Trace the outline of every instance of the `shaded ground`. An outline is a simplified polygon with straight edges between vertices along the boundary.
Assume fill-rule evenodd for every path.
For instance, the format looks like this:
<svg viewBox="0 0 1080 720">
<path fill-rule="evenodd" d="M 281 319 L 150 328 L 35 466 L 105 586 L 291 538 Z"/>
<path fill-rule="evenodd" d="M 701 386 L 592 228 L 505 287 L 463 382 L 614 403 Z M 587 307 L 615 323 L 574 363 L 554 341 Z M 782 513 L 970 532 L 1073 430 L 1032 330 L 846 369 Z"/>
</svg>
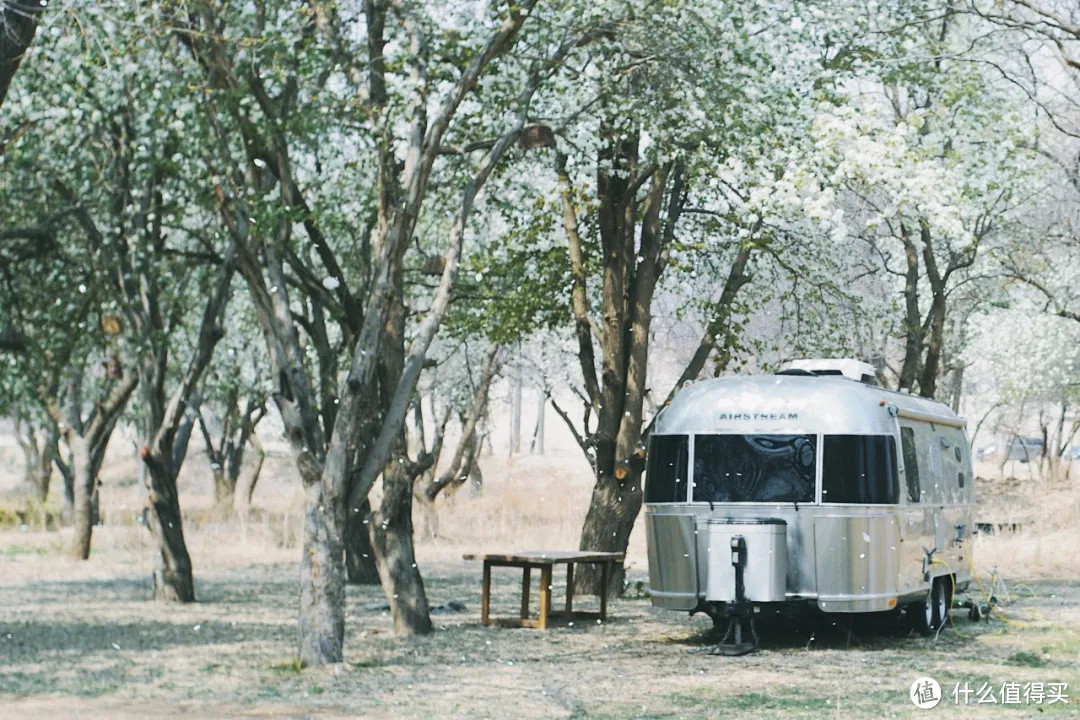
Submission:
<svg viewBox="0 0 1080 720">
<path fill-rule="evenodd" d="M 429 548 L 422 559 L 432 605 L 462 600 L 466 613 L 436 615 L 437 633 L 423 638 L 394 638 L 379 588 L 349 588 L 345 665 L 328 670 L 298 672 L 293 662 L 297 584 L 293 549 L 257 562 L 239 556 L 198 573 L 196 606 L 172 607 L 151 603 L 148 572 L 123 560 L 98 568 L 61 559 L 48 547 L 28 536 L 25 543 L 0 543 L 0 705 L 3 717 L 161 718 L 246 717 L 564 718 L 697 717 L 906 717 L 922 715 L 907 699 L 911 682 L 924 674 L 936 678 L 947 691 L 935 714 L 947 717 L 1031 717 L 1035 706 L 955 706 L 950 694 L 954 683 L 1069 682 L 1070 705 L 1043 706 L 1046 715 L 1063 716 L 1080 713 L 1080 582 L 1032 583 L 1012 612 L 1015 625 L 961 623 L 935 641 L 910 636 L 896 625 L 879 622 L 818 621 L 767 630 L 762 653 L 735 659 L 690 654 L 689 649 L 709 642 L 708 619 L 654 610 L 646 599 L 614 601 L 611 622 L 539 631 L 482 628 L 478 622 L 480 575 L 477 565 L 455 560 L 458 550 Z M 497 570 L 493 609 L 511 614 L 517 606 L 518 574 Z"/>
</svg>

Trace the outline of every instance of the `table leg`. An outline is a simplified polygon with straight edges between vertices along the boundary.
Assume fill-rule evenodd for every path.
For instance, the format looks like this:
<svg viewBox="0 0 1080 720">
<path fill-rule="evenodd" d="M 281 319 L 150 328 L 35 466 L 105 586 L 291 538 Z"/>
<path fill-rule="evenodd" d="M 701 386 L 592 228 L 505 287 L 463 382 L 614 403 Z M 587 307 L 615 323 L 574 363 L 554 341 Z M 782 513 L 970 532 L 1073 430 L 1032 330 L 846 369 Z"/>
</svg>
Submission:
<svg viewBox="0 0 1080 720">
<path fill-rule="evenodd" d="M 481 623 L 485 626 L 489 624 L 490 596 L 491 566 L 486 560 L 483 565 L 482 595 L 481 608 Z"/>
<path fill-rule="evenodd" d="M 574 563 L 567 563 L 567 584 L 565 610 L 567 614 L 572 613 L 573 609 L 574 579 Z"/>
<path fill-rule="evenodd" d="M 523 580 L 521 600 L 521 610 L 520 617 L 523 619 L 528 619 L 529 615 L 531 581 L 531 568 L 528 566 L 523 566 Z"/>
<path fill-rule="evenodd" d="M 601 565 L 601 582 L 600 605 L 600 617 L 601 621 L 606 621 L 609 574 L 610 563 L 604 561 Z"/>
<path fill-rule="evenodd" d="M 541 629 L 547 629 L 548 618 L 550 611 L 552 576 L 552 565 L 545 565 L 541 568 L 540 595 L 540 603 L 538 627 Z"/>
</svg>

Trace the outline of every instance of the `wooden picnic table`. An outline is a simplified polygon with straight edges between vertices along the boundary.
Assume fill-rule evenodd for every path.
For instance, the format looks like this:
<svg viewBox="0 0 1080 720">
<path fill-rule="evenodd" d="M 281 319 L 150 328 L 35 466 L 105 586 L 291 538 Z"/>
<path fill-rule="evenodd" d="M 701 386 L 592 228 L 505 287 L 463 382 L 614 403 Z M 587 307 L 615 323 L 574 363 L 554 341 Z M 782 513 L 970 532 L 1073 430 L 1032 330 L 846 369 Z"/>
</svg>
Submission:
<svg viewBox="0 0 1080 720">
<path fill-rule="evenodd" d="M 497 624 L 507 626 L 546 629 L 550 618 L 574 618 L 607 620 L 607 590 L 611 568 L 614 564 L 624 562 L 624 553 L 583 551 L 532 551 L 528 552 L 482 554 L 469 553 L 462 556 L 467 560 L 479 560 L 483 562 L 483 575 L 481 613 L 481 621 L 483 625 Z M 523 572 L 520 618 L 490 618 L 490 588 L 492 567 L 520 567 Z M 583 564 L 600 564 L 602 588 L 599 612 L 583 612 L 573 610 L 574 565 Z M 551 595 L 553 567 L 564 563 L 567 567 L 567 588 L 564 612 L 551 612 Z M 531 572 L 534 568 L 540 570 L 539 616 L 536 620 L 530 617 L 530 596 Z"/>
</svg>

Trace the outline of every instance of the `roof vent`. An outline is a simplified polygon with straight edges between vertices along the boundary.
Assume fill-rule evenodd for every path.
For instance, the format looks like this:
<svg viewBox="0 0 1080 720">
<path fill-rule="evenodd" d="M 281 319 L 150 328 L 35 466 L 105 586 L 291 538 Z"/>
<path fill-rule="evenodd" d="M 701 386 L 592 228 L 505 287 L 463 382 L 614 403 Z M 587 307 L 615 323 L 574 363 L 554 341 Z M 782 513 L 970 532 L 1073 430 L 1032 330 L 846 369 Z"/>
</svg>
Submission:
<svg viewBox="0 0 1080 720">
<path fill-rule="evenodd" d="M 872 385 L 877 385 L 874 367 L 868 363 L 853 359 L 801 359 L 788 362 L 782 369 L 780 374 L 812 374 L 818 376 L 841 376 L 859 382 Z"/>
</svg>

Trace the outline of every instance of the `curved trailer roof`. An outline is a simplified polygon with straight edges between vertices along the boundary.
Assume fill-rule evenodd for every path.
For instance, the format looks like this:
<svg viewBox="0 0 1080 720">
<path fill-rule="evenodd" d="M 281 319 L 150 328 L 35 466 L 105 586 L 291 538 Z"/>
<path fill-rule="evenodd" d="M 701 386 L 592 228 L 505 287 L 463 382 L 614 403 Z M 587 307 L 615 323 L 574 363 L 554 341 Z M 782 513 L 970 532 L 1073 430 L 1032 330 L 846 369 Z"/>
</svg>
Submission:
<svg viewBox="0 0 1080 720">
<path fill-rule="evenodd" d="M 764 375 L 727 377 L 697 382 L 681 390 L 658 417 L 653 433 L 659 435 L 686 434 L 890 434 L 893 430 L 891 415 L 933 422 L 954 427 L 963 427 L 966 422 L 944 404 L 924 398 L 886 390 L 837 376 Z"/>
</svg>

